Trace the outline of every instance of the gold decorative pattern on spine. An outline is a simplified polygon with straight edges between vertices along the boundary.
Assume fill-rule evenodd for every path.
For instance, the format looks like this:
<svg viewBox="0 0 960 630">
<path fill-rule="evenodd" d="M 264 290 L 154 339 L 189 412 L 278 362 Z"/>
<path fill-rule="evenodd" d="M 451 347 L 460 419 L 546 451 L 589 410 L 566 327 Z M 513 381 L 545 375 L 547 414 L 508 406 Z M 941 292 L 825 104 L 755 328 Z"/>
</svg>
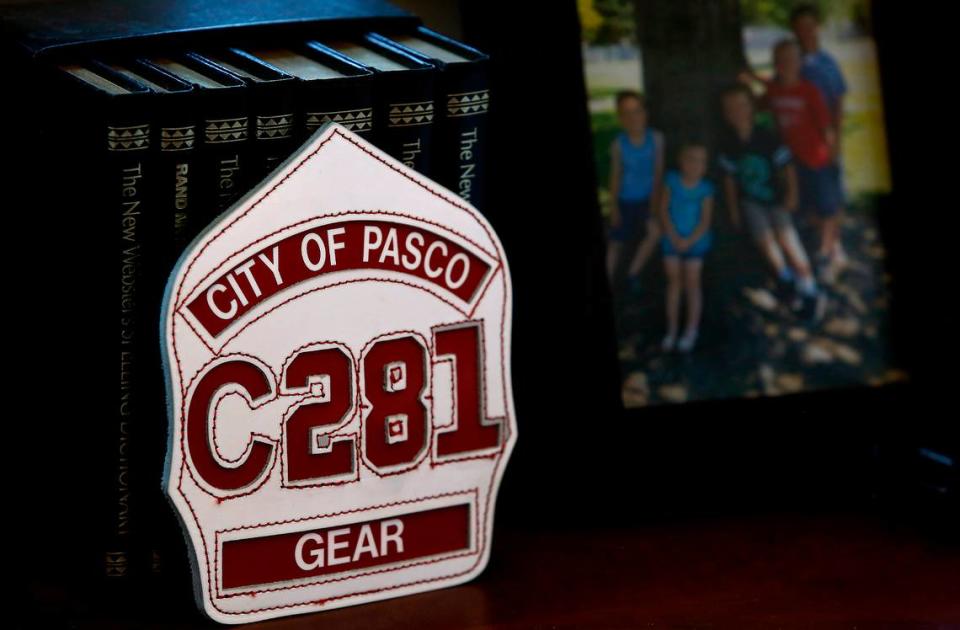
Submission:
<svg viewBox="0 0 960 630">
<path fill-rule="evenodd" d="M 122 577 L 126 575 L 128 566 L 128 561 L 126 552 L 108 552 L 105 552 L 105 571 L 107 577 Z"/>
<path fill-rule="evenodd" d="M 244 141 L 248 139 L 249 135 L 246 116 L 240 118 L 218 119 L 207 120 L 205 124 L 205 138 L 208 143 L 228 143 Z"/>
<path fill-rule="evenodd" d="M 150 145 L 150 128 L 148 124 L 122 127 L 107 126 L 107 140 L 108 150 L 113 151 L 132 151 L 148 149 Z"/>
<path fill-rule="evenodd" d="M 336 122 L 352 132 L 361 133 L 371 131 L 373 123 L 373 113 L 371 108 L 356 109 L 326 112 L 312 112 L 306 114 L 306 128 L 308 132 L 312 132 L 327 122 Z"/>
<path fill-rule="evenodd" d="M 487 113 L 489 106 L 489 90 L 482 90 L 473 92 L 449 94 L 447 98 L 447 115 L 450 117 L 461 117 L 470 116 Z"/>
<path fill-rule="evenodd" d="M 257 140 L 283 139 L 291 137 L 293 130 L 293 114 L 289 113 L 273 116 L 257 116 L 256 122 L 257 126 L 256 133 Z"/>
<path fill-rule="evenodd" d="M 389 127 L 395 127 L 421 126 L 429 124 L 433 121 L 434 115 L 434 107 L 432 101 L 419 102 L 390 104 L 389 109 Z"/>
<path fill-rule="evenodd" d="M 161 128 L 161 151 L 167 152 L 188 150 L 193 148 L 195 143 L 195 125 L 180 127 L 169 127 Z"/>
</svg>

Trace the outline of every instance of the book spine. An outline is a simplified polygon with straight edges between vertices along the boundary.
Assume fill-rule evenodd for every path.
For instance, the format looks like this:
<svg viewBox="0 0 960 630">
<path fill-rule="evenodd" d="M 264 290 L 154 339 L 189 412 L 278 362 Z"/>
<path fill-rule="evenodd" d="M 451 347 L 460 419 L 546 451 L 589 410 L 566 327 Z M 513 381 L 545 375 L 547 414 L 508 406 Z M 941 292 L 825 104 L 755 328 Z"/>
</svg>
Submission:
<svg viewBox="0 0 960 630">
<path fill-rule="evenodd" d="M 159 126 L 159 141 L 158 178 L 161 187 L 160 194 L 162 208 L 159 213 L 165 223 L 164 233 L 170 240 L 166 257 L 169 266 L 178 258 L 181 251 L 199 231 L 195 214 L 197 179 L 197 149 L 199 145 L 199 130 L 195 120 L 191 118 L 184 118 Z"/>
<path fill-rule="evenodd" d="M 433 175 L 433 143 L 436 108 L 434 86 L 435 71 L 411 70 L 404 72 L 383 72 L 375 75 L 376 104 L 374 112 L 374 123 L 376 127 L 375 142 L 380 148 L 409 167 L 429 177 Z"/>
<path fill-rule="evenodd" d="M 297 123 L 294 82 L 290 80 L 251 85 L 253 92 L 253 107 L 254 163 L 249 185 L 254 185 L 271 172 L 284 160 L 288 157 L 295 147 Z"/>
<path fill-rule="evenodd" d="M 143 310 L 146 299 L 144 257 L 146 233 L 145 218 L 148 214 L 149 157 L 151 141 L 151 125 L 146 116 L 139 117 L 129 112 L 122 116 L 110 117 L 104 127 L 100 143 L 105 149 L 103 165 L 104 204 L 112 209 L 118 240 L 118 290 L 119 306 L 118 354 L 120 373 L 116 416 L 108 437 L 108 503 L 103 562 L 104 575 L 109 579 L 128 580 L 140 572 L 143 540 L 139 533 L 142 501 L 136 480 L 142 478 L 138 460 L 142 445 L 137 441 L 145 436 L 143 423 L 145 395 L 144 385 L 151 373 L 146 347 L 153 341 L 146 328 Z"/>
<path fill-rule="evenodd" d="M 303 122 L 299 132 L 301 143 L 313 134 L 323 125 L 329 122 L 337 123 L 352 132 L 372 141 L 375 134 L 373 82 L 370 75 L 359 77 L 335 80 L 305 81 L 300 84 L 297 107 Z"/>
<path fill-rule="evenodd" d="M 144 419 L 149 428 L 147 451 L 148 474 L 144 480 L 143 491 L 148 503 L 150 570 L 154 578 L 169 578 L 184 570 L 178 523 L 174 519 L 161 485 L 168 433 L 165 397 L 166 393 L 158 335 L 162 300 L 167 278 L 184 248 L 200 230 L 196 214 L 198 126 L 190 105 L 195 104 L 194 93 L 152 96 L 157 105 L 156 110 L 163 112 L 155 123 L 154 155 L 155 159 L 153 179 L 156 205 L 148 223 L 147 253 L 149 273 L 149 294 L 143 302 L 149 352 L 144 352 L 150 368 L 146 383 Z"/>
<path fill-rule="evenodd" d="M 438 103 L 441 103 L 436 155 L 438 181 L 483 212 L 486 205 L 486 174 L 490 93 L 487 80 L 486 64 L 482 61 L 461 65 L 449 65 L 441 75 Z"/>
<path fill-rule="evenodd" d="M 198 217 L 201 229 L 221 211 L 227 208 L 243 193 L 252 168 L 251 159 L 251 121 L 247 106 L 247 100 L 240 90 L 229 90 L 222 94 L 208 94 L 208 107 L 204 108 L 200 163 L 201 176 L 203 180 Z"/>
</svg>

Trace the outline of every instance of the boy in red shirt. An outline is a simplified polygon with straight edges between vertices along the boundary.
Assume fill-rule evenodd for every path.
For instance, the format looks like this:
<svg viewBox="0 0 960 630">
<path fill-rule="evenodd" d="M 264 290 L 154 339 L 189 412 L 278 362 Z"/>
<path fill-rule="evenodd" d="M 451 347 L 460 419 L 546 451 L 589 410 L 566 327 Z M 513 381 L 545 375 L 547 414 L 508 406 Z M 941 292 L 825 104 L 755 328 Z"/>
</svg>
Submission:
<svg viewBox="0 0 960 630">
<path fill-rule="evenodd" d="M 820 268 L 827 268 L 838 251 L 839 227 L 839 214 L 843 204 L 843 196 L 837 171 L 836 136 L 832 116 L 822 95 L 815 85 L 802 77 L 802 55 L 799 45 L 794 40 L 783 40 L 776 45 L 773 54 L 776 77 L 767 84 L 766 101 L 773 113 L 783 138 L 795 158 L 801 205 L 804 209 L 814 210 L 819 221 L 820 245 L 817 257 Z"/>
</svg>

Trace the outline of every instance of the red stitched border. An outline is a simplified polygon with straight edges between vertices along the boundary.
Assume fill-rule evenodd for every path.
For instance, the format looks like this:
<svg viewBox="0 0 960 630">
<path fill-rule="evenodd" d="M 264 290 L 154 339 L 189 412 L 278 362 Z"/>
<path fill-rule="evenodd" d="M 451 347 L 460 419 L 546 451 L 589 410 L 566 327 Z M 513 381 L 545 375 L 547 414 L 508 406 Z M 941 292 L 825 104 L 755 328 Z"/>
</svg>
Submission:
<svg viewBox="0 0 960 630">
<path fill-rule="evenodd" d="M 359 384 L 357 380 L 357 360 L 349 346 L 340 341 L 322 340 L 304 344 L 292 351 L 283 361 L 280 373 L 278 395 L 284 395 L 285 385 L 283 378 L 289 364 L 300 354 L 308 348 L 329 346 L 333 346 L 345 350 L 350 359 L 353 396 L 351 410 L 347 419 L 338 423 L 337 427 L 328 433 L 332 444 L 334 439 L 338 437 L 350 436 L 354 438 L 354 459 L 355 469 L 352 478 L 326 482 L 295 484 L 291 485 L 287 483 L 285 462 L 286 444 L 286 422 L 290 415 L 296 411 L 303 402 L 314 396 L 308 391 L 303 397 L 287 408 L 280 420 L 280 452 L 279 456 L 281 473 L 280 483 L 282 489 L 299 490 L 344 485 L 357 482 L 360 478 L 359 449 L 359 441 L 356 433 L 347 432 L 346 428 L 357 418 L 359 407 Z"/>
<path fill-rule="evenodd" d="M 489 252 L 484 247 L 468 236 L 443 224 L 406 213 L 386 210 L 374 209 L 376 210 L 350 210 L 332 213 L 326 213 L 304 219 L 277 229 L 235 250 L 225 257 L 222 263 L 210 271 L 197 281 L 190 290 L 186 292 L 187 297 L 181 302 L 176 305 L 176 310 L 181 309 L 184 305 L 210 277 L 226 267 L 233 266 L 228 264 L 232 258 L 258 244 L 286 231 L 308 223 L 316 222 L 321 219 L 330 219 L 354 215 L 361 217 L 368 215 L 384 215 L 404 218 L 435 227 L 455 235 L 481 252 L 496 264 L 491 269 L 495 272 L 500 260 L 497 255 Z"/>
<path fill-rule="evenodd" d="M 208 342 L 207 342 L 187 316 L 181 311 L 175 311 L 174 315 L 178 315 L 184 320 L 200 341 L 207 349 L 210 353 L 214 355 L 218 354 Z"/>
<path fill-rule="evenodd" d="M 489 288 L 493 283 L 493 279 L 503 268 L 503 263 L 497 258 L 497 266 L 490 272 L 488 277 L 484 279 L 484 284 L 477 299 L 474 302 L 468 313 L 466 313 L 467 317 L 472 318 L 482 302 Z"/>
<path fill-rule="evenodd" d="M 439 494 L 416 499 L 411 499 L 332 513 L 232 528 L 215 532 L 215 540 L 216 548 L 214 562 L 214 574 L 216 575 L 219 562 L 220 540 L 223 533 L 263 528 L 268 526 L 302 522 L 324 518 L 331 518 L 342 515 L 425 502 L 435 499 L 474 494 L 471 504 L 475 517 L 479 507 L 478 500 L 479 488 L 467 490 Z M 254 596 L 261 593 L 290 590 L 329 583 L 346 581 L 367 576 L 397 571 L 418 566 L 443 562 L 481 553 L 479 547 L 475 550 L 442 557 L 422 560 L 345 576 L 325 578 L 311 582 L 227 594 L 223 594 L 217 583 L 217 599 L 227 599 L 242 596 Z M 479 546 L 479 531 L 476 540 Z"/>
<path fill-rule="evenodd" d="M 199 534 L 207 570 L 207 589 L 210 605 L 223 615 L 246 615 L 273 610 L 310 606 L 315 608 L 322 607 L 325 602 L 435 582 L 450 580 L 469 574 L 478 564 L 486 546 L 486 528 L 479 527 L 480 515 L 477 509 L 478 553 L 477 562 L 465 571 L 337 596 L 315 601 L 259 608 L 242 611 L 226 611 L 218 607 L 212 596 L 214 592 L 211 582 L 209 556 L 207 542 L 194 507 L 183 490 L 183 474 L 186 463 L 182 460 L 180 469 L 177 490 L 188 506 Z M 453 199 L 446 197 L 344 134 L 338 129 L 334 128 L 330 136 L 321 142 L 315 150 L 305 157 L 286 175 L 250 207 L 226 225 L 209 241 L 203 245 L 184 273 L 184 278 L 199 256 L 212 242 L 254 208 L 319 151 L 335 136 L 344 139 L 386 166 L 450 205 L 470 214 L 500 251 L 499 242 L 485 223 L 476 219 L 471 209 Z M 501 308 L 501 321 L 500 334 L 501 348 L 500 357 L 502 386 L 508 414 L 510 406 L 507 378 L 505 326 L 506 322 L 508 288 L 501 250 L 501 281 L 504 292 Z M 486 495 L 483 519 L 485 523 L 489 515 L 492 492 L 503 460 L 502 455 L 512 437 L 508 420 L 504 438 L 498 451 Z M 170 332 L 182 392 L 181 399 L 186 399 L 182 367 L 176 342 L 176 323 L 171 321 Z M 183 287 L 181 282 L 174 303 L 179 305 Z M 181 455 L 183 451 L 183 434 L 181 430 Z"/>
<path fill-rule="evenodd" d="M 250 212 L 269 196 L 335 137 L 338 137 L 354 145 L 363 152 L 448 204 L 466 212 L 473 218 L 487 235 L 488 239 L 496 246 L 499 242 L 484 222 L 477 220 L 472 211 L 469 207 L 460 203 L 458 199 L 445 196 L 411 175 L 405 170 L 391 163 L 348 136 L 334 126 L 331 134 L 319 144 L 315 150 L 301 159 L 294 168 L 268 190 L 248 208 L 224 226 L 208 241 L 200 248 L 187 267 L 182 277 L 186 277 L 199 257 L 216 239 Z M 174 354 L 177 361 L 179 371 L 181 367 L 175 341 L 176 335 L 176 326 L 172 326 L 171 336 L 175 349 Z M 180 305 L 183 289 L 182 282 L 177 288 L 177 294 L 173 304 Z M 180 370 L 180 382 L 183 383 L 183 375 Z"/>
<path fill-rule="evenodd" d="M 483 402 L 483 411 L 486 412 L 487 392 L 487 367 L 485 343 L 485 317 L 473 320 L 469 320 L 447 324 L 439 324 L 431 327 L 431 340 L 436 338 L 436 330 L 474 322 L 480 322 L 479 344 L 483 367 L 481 378 L 481 387 L 480 398 Z M 470 456 L 461 456 L 439 457 L 434 444 L 431 448 L 431 468 L 446 464 L 479 459 L 486 459 L 494 457 L 499 453 L 501 447 L 492 448 L 481 454 Z M 501 417 L 481 417 L 480 422 L 498 420 L 499 430 L 500 442 L 504 444 L 509 438 L 509 423 L 506 416 Z M 454 427 L 459 427 L 459 420 L 456 416 L 457 401 L 454 380 L 456 376 L 456 359 L 452 357 L 444 360 L 450 362 L 454 377 L 451 381 L 451 389 L 453 405 Z M 448 426 L 441 433 L 457 429 L 452 429 Z"/>
<path fill-rule="evenodd" d="M 429 369 L 432 363 L 433 347 L 425 336 L 416 331 L 410 330 L 397 330 L 382 333 L 369 340 L 360 351 L 360 360 L 357 364 L 358 384 L 363 377 L 360 371 L 366 354 L 378 341 L 388 337 L 399 335 L 415 336 L 425 349 L 427 356 L 425 377 L 427 394 L 418 397 L 425 410 L 431 410 L 423 400 L 430 393 L 432 401 L 433 382 Z M 358 448 L 360 449 L 362 465 L 378 477 L 383 478 L 403 474 L 420 467 L 429 454 L 433 437 L 432 414 L 428 419 L 424 446 L 415 460 L 407 465 L 399 468 L 393 468 L 384 472 L 378 471 L 374 465 L 363 456 L 364 451 L 363 444 L 365 437 L 363 413 L 361 412 L 361 424 L 358 439 Z M 361 408 L 365 409 L 372 406 L 366 404 L 366 398 L 361 395 Z M 362 391 L 363 387 L 357 389 Z"/>
<path fill-rule="evenodd" d="M 479 550 L 468 552 L 463 552 L 425 560 L 417 562 L 413 562 L 382 569 L 369 571 L 352 575 L 299 584 L 226 594 L 218 592 L 216 596 L 218 600 L 226 600 L 238 597 L 255 597 L 261 594 L 315 586 L 346 581 L 353 579 L 392 572 L 454 560 L 479 554 Z"/>
<path fill-rule="evenodd" d="M 378 282 L 402 285 L 429 293 L 458 312 L 468 315 L 463 309 L 440 295 L 429 289 L 404 280 L 383 278 L 368 277 L 341 281 L 312 288 L 290 296 L 282 301 L 277 303 L 245 323 L 230 336 L 226 338 L 221 347 L 221 352 L 245 330 L 267 315 L 291 302 L 311 293 L 344 285 L 362 282 Z"/>
<path fill-rule="evenodd" d="M 214 499 L 219 503 L 250 495 L 258 490 L 270 477 L 277 462 L 279 446 L 270 436 L 262 433 L 251 432 L 244 453 L 248 450 L 256 437 L 261 437 L 273 443 L 270 466 L 256 483 L 243 492 L 221 497 L 211 492 L 194 476 L 193 472 L 184 460 L 182 464 L 198 489 Z M 266 365 L 265 361 L 253 355 L 245 353 L 234 353 L 226 355 L 216 355 L 201 366 L 189 383 L 186 391 L 192 389 L 194 383 L 201 378 L 201 374 L 212 364 L 227 357 L 243 357 Z M 180 417 L 180 453 L 186 453 L 185 442 L 186 438 L 185 427 L 187 412 L 187 397 L 183 396 Z M 272 369 L 267 365 L 269 374 L 273 379 L 273 396 L 253 408 L 258 408 L 275 400 L 279 387 L 278 379 Z M 219 407 L 220 402 L 225 395 L 217 397 L 216 407 Z M 214 436 L 215 430 L 216 415 L 214 415 Z"/>
</svg>

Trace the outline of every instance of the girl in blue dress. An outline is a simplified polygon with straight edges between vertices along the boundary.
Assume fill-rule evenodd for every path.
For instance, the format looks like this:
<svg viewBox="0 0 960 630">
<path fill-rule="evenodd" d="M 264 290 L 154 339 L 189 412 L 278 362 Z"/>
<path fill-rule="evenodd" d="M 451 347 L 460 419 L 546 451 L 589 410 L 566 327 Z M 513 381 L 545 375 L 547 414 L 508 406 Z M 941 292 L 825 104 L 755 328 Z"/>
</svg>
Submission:
<svg viewBox="0 0 960 630">
<path fill-rule="evenodd" d="M 707 167 L 707 151 L 704 145 L 691 143 L 681 147 L 679 158 L 680 171 L 670 171 L 665 177 L 658 212 L 664 232 L 662 246 L 667 283 L 666 306 L 667 332 L 661 344 L 664 351 L 678 350 L 682 352 L 690 352 L 696 344 L 702 312 L 702 294 L 701 281 L 703 260 L 712 243 L 711 225 L 714 203 L 714 186 L 704 178 Z M 685 295 L 687 304 L 685 329 L 678 339 L 681 297 Z"/>
</svg>

